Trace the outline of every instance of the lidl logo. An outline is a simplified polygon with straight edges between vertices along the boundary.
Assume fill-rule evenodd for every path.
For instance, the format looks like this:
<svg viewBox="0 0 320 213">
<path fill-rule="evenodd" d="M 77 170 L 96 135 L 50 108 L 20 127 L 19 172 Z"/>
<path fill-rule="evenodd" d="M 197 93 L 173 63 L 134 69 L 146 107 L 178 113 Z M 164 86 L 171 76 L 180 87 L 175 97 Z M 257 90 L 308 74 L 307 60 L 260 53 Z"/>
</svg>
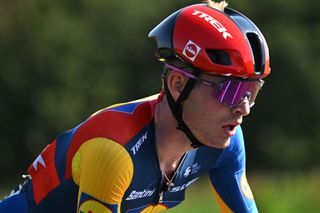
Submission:
<svg viewBox="0 0 320 213">
<path fill-rule="evenodd" d="M 80 203 L 78 211 L 80 213 L 98 213 L 103 212 L 107 213 L 118 212 L 118 205 L 116 204 L 111 204 L 103 202 L 83 192 L 82 191 L 80 198 Z"/>
<path fill-rule="evenodd" d="M 195 61 L 196 58 L 201 49 L 198 45 L 193 42 L 194 41 L 189 40 L 185 47 L 184 47 L 183 51 L 183 55 L 184 55 L 189 59 L 192 61 Z"/>
<path fill-rule="evenodd" d="M 97 201 L 93 200 L 88 200 L 81 204 L 79 211 L 81 213 L 97 213 L 101 212 L 112 213 L 112 211 L 104 205 Z"/>
</svg>

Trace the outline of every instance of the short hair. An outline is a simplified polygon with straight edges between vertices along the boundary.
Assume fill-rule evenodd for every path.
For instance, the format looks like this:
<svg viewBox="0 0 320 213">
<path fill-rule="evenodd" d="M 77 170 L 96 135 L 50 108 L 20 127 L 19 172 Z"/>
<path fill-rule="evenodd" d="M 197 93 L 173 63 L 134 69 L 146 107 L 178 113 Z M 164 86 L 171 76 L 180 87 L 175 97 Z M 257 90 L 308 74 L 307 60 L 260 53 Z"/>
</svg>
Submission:
<svg viewBox="0 0 320 213">
<path fill-rule="evenodd" d="M 223 12 L 226 6 L 227 8 L 228 4 L 225 0 L 224 2 L 224 0 L 220 2 L 216 2 L 211 0 L 205 0 L 205 2 L 209 7 L 219 10 Z"/>
</svg>

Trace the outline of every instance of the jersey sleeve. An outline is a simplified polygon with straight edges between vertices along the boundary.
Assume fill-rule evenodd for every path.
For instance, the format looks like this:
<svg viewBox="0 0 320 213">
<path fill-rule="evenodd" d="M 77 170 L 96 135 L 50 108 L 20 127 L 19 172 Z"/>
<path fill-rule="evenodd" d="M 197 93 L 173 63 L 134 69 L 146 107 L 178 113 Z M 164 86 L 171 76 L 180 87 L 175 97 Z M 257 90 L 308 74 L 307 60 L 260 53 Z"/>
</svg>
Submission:
<svg viewBox="0 0 320 213">
<path fill-rule="evenodd" d="M 76 184 L 79 184 L 78 205 L 78 212 L 99 212 L 103 213 L 112 212 L 120 212 L 122 196 L 130 184 L 133 176 L 133 164 L 130 156 L 123 146 L 111 140 L 104 138 L 94 138 L 82 144 L 81 146 L 73 158 L 72 163 L 72 176 Z"/>
<path fill-rule="evenodd" d="M 239 213 L 246 212 L 258 212 L 254 199 L 252 192 L 246 178 L 245 159 L 245 152 L 243 135 L 240 127 L 238 127 L 236 135 L 232 138 L 229 146 L 223 151 L 214 168 L 209 172 L 209 176 L 211 183 L 214 196 L 220 208 L 223 213 L 235 212 Z"/>
</svg>

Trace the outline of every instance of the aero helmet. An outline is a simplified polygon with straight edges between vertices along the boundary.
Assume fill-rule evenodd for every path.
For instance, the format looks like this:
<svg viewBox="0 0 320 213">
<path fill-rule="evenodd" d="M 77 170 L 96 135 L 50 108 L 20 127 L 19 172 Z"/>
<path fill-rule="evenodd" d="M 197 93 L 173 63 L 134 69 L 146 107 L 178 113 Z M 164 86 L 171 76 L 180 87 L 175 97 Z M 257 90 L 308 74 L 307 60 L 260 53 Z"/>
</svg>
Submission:
<svg viewBox="0 0 320 213">
<path fill-rule="evenodd" d="M 196 4 L 180 9 L 169 16 L 158 25 L 149 33 L 149 37 L 154 38 L 157 44 L 156 57 L 161 61 L 168 63 L 182 62 L 192 68 L 192 75 L 198 76 L 203 72 L 216 75 L 229 76 L 247 79 L 261 79 L 267 76 L 270 72 L 268 47 L 264 37 L 260 31 L 252 21 L 240 13 L 230 8 L 219 9 L 209 6 L 211 3 L 221 5 L 226 4 L 226 2 L 217 3 L 207 0 L 206 4 Z M 193 134 L 182 118 L 182 102 L 187 99 L 196 82 L 195 78 L 190 78 L 181 92 L 177 100 L 174 100 L 168 88 L 167 81 L 164 79 L 164 89 L 170 109 L 178 124 L 177 128 L 185 133 L 192 143 L 191 146 L 195 148 L 203 145 Z"/>
<path fill-rule="evenodd" d="M 226 7 L 223 11 L 210 7 L 206 4 L 195 4 L 181 9 L 175 12 L 165 19 L 150 32 L 149 37 L 155 38 L 157 45 L 156 57 L 160 60 L 163 61 L 179 58 L 186 62 L 193 67 L 208 73 L 245 78 L 262 78 L 266 76 L 270 73 L 269 58 L 269 52 L 267 44 L 264 37 L 260 31 L 252 21 L 237 11 Z"/>
</svg>

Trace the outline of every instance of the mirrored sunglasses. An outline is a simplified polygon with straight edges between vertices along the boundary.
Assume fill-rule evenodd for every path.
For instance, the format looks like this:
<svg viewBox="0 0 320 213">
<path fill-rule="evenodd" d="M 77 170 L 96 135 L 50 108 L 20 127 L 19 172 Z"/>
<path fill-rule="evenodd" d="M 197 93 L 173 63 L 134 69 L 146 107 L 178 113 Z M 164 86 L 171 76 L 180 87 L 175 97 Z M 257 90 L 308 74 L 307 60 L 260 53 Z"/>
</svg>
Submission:
<svg viewBox="0 0 320 213">
<path fill-rule="evenodd" d="M 260 79 L 230 79 L 224 80 L 218 83 L 212 82 L 195 76 L 189 72 L 170 64 L 165 64 L 165 68 L 181 73 L 190 78 L 196 79 L 200 84 L 214 88 L 212 94 L 219 102 L 227 105 L 231 107 L 237 106 L 242 103 L 246 99 L 247 99 L 251 108 L 254 105 L 257 95 L 264 83 L 264 81 Z"/>
</svg>

